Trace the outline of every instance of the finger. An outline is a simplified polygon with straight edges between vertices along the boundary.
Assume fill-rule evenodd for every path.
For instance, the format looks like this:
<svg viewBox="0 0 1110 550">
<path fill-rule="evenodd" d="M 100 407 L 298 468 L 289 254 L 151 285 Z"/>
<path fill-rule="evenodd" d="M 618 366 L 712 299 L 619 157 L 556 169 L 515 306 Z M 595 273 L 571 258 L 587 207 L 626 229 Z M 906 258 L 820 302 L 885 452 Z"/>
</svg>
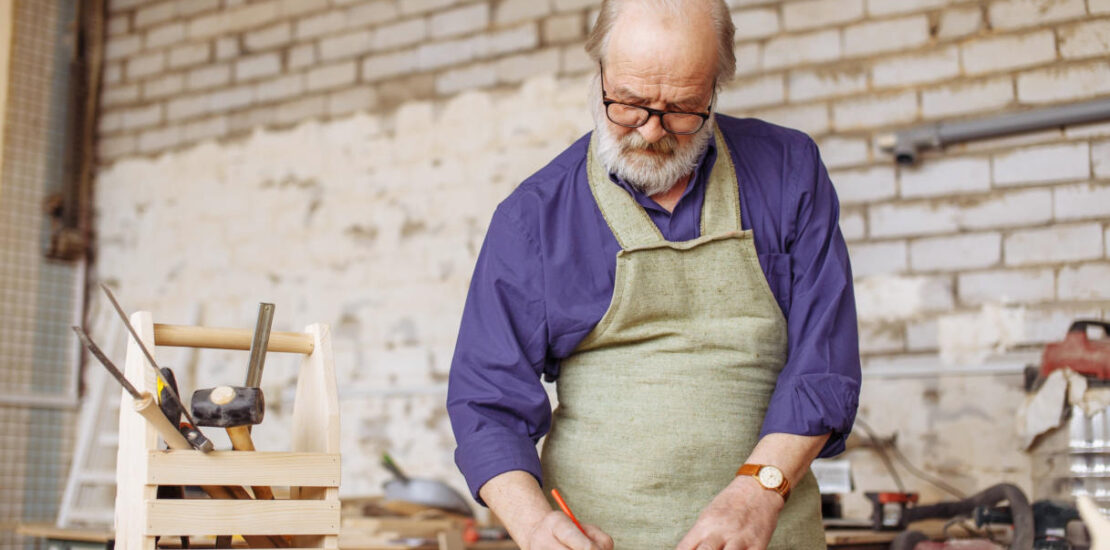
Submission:
<svg viewBox="0 0 1110 550">
<path fill-rule="evenodd" d="M 591 539 L 574 525 L 569 519 L 564 516 L 560 522 L 552 529 L 552 533 L 556 539 L 566 547 L 572 550 L 597 550 L 597 547 Z"/>
<path fill-rule="evenodd" d="M 589 538 L 593 540 L 598 547 L 602 550 L 614 550 L 614 541 L 610 536 L 598 527 L 590 524 L 582 524 Z"/>
</svg>

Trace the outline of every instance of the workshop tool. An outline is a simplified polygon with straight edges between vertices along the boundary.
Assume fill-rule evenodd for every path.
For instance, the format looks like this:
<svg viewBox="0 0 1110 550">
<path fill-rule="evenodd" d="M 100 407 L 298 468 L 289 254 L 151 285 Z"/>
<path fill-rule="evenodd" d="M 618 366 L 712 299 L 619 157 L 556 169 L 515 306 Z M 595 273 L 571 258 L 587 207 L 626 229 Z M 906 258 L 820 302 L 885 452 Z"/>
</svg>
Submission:
<svg viewBox="0 0 1110 550">
<path fill-rule="evenodd" d="M 186 421 L 182 421 L 183 409 L 178 402 L 170 397 L 166 388 L 167 384 L 163 383 L 161 378 L 157 382 L 157 392 L 159 405 L 168 419 L 179 427 L 179 431 L 190 441 L 197 441 L 201 449 L 207 452 L 213 450 L 213 444 L 194 426 Z M 167 367 L 161 367 L 163 377 L 175 394 L 181 395 L 176 381 L 176 377 L 171 369 Z"/>
<path fill-rule="evenodd" d="M 381 463 L 396 478 L 386 482 L 383 487 L 385 495 L 385 502 L 404 502 L 432 508 L 436 508 L 469 517 L 473 517 L 473 512 L 470 508 L 465 498 L 449 485 L 441 481 L 429 479 L 412 478 L 404 473 L 388 453 L 383 453 Z"/>
<path fill-rule="evenodd" d="M 918 493 L 888 492 L 866 492 L 865 495 L 872 504 L 871 528 L 876 531 L 889 530 L 900 530 L 905 528 L 904 518 L 907 507 L 917 503 L 919 497 Z"/>
<path fill-rule="evenodd" d="M 112 292 L 103 282 L 100 286 L 123 322 L 129 333 L 140 349 L 159 380 L 165 383 L 162 373 L 151 353 L 147 348 L 132 325 L 129 319 Z M 196 422 L 192 417 L 177 393 L 172 387 L 167 387 L 166 392 L 171 399 L 177 403 L 190 425 L 197 426 Z M 203 452 L 208 452 L 212 449 L 210 443 L 205 449 L 204 442 L 194 440 L 189 442 L 192 447 Z M 198 427 L 196 433 L 203 436 Z"/>
<path fill-rule="evenodd" d="M 550 491 L 552 496 L 558 505 L 562 512 L 568 516 L 582 533 L 588 535 L 583 527 L 577 519 L 557 489 L 555 487 Z"/>
<path fill-rule="evenodd" d="M 959 516 L 972 516 L 978 507 L 992 507 L 1003 501 L 1008 503 L 1011 515 L 1011 524 L 1013 528 L 1013 539 L 1009 548 L 1013 550 L 1034 550 L 1034 513 L 1024 492 L 1016 486 L 1004 483 L 992 486 L 963 500 L 944 502 L 928 505 L 921 505 L 906 509 L 902 517 L 902 526 L 925 519 L 947 519 Z M 919 531 L 908 530 L 901 533 L 892 541 L 891 550 L 912 550 L 921 542 L 929 539 Z"/>
<path fill-rule="evenodd" d="M 128 381 L 124 375 L 98 347 L 81 327 L 73 326 L 72 328 L 87 349 L 112 375 L 134 399 L 134 409 L 152 425 L 170 448 L 177 450 L 188 450 L 194 448 L 177 427 L 173 425 L 156 403 L 153 396 L 147 392 L 140 392 Z M 204 485 L 200 487 L 213 499 L 250 499 L 249 495 L 243 487 L 233 486 L 228 487 Z M 271 548 L 289 547 L 282 541 L 273 540 L 269 537 L 259 537 L 245 536 L 244 538 L 252 547 Z"/>
<path fill-rule="evenodd" d="M 1096 320 L 1076 320 L 1071 324 L 1063 341 L 1046 344 L 1042 357 L 1041 376 L 1046 377 L 1053 371 L 1065 367 L 1092 378 L 1103 381 L 1110 380 L 1110 323 Z M 1088 339 L 1088 331 L 1090 327 L 1099 328 L 1103 331 L 1103 338 L 1095 340 Z"/>
</svg>

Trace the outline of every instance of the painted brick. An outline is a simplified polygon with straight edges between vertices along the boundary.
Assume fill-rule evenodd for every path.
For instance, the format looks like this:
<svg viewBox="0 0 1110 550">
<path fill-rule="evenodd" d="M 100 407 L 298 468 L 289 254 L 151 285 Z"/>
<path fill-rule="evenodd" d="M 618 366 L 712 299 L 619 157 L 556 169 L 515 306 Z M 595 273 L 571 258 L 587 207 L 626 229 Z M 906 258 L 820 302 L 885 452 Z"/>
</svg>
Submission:
<svg viewBox="0 0 1110 550">
<path fill-rule="evenodd" d="M 844 29 L 844 52 L 846 56 L 863 55 L 881 52 L 901 50 L 921 45 L 927 42 L 929 38 L 929 26 L 928 19 L 923 15 L 898 19 L 861 23 Z"/>
<path fill-rule="evenodd" d="M 177 3 L 171 0 L 153 4 L 140 8 L 135 12 L 134 21 L 136 28 L 142 28 L 170 20 L 177 15 Z"/>
<path fill-rule="evenodd" d="M 1084 0 L 1001 0 L 992 2 L 989 6 L 988 11 L 992 27 L 996 29 L 1011 29 L 1032 26 L 1040 26 L 1057 21 L 1075 18 L 1084 16 L 1086 12 Z"/>
<path fill-rule="evenodd" d="M 344 29 L 347 25 L 347 21 L 344 13 L 340 11 L 328 11 L 321 14 L 308 17 L 301 19 L 296 22 L 295 35 L 297 40 L 303 40 L 323 35 L 328 35 Z"/>
<path fill-rule="evenodd" d="M 488 34 L 478 35 L 472 39 L 477 57 L 490 57 L 513 52 L 517 52 L 532 49 L 539 45 L 539 32 L 537 23 L 530 23 Z"/>
<path fill-rule="evenodd" d="M 122 123 L 123 117 L 122 111 L 111 111 L 103 112 L 97 118 L 97 129 L 98 135 L 110 134 L 119 131 L 123 129 Z"/>
<path fill-rule="evenodd" d="M 115 15 L 108 18 L 106 26 L 106 34 L 111 37 L 116 37 L 119 35 L 127 34 L 130 30 L 130 16 L 125 14 Z"/>
<path fill-rule="evenodd" d="M 497 7 L 494 13 L 494 22 L 498 24 L 510 24 L 527 20 L 540 18 L 552 13 L 552 6 L 550 0 L 503 0 Z"/>
<path fill-rule="evenodd" d="M 326 97 L 321 95 L 311 96 L 281 104 L 277 109 L 276 114 L 276 119 L 278 123 L 287 124 L 324 116 L 327 111 L 327 104 Z"/>
<path fill-rule="evenodd" d="M 554 0 L 554 6 L 557 11 L 567 11 L 580 10 L 588 8 L 594 8 L 600 6 L 601 0 Z"/>
<path fill-rule="evenodd" d="M 1110 178 L 1110 141 L 1103 141 L 1091 144 L 1092 161 L 1094 173 L 1097 178 Z"/>
<path fill-rule="evenodd" d="M 979 305 L 991 303 L 1035 303 L 1053 300 L 1055 296 L 1055 276 L 1053 268 L 1040 269 L 994 270 L 959 274 L 957 281 L 959 302 L 969 305 Z"/>
<path fill-rule="evenodd" d="M 1050 103 L 1089 98 L 1110 92 L 1110 63 L 1099 62 L 1065 67 L 1053 67 L 1027 72 L 1018 76 L 1017 84 L 1019 100 L 1025 103 Z"/>
<path fill-rule="evenodd" d="M 427 25 L 424 18 L 415 18 L 391 24 L 378 28 L 374 35 L 373 48 L 377 50 L 385 50 L 420 43 L 427 35 Z"/>
<path fill-rule="evenodd" d="M 333 88 L 353 83 L 355 81 L 357 72 L 357 64 L 353 61 L 348 61 L 320 67 L 310 70 L 307 74 L 307 87 L 309 91 L 314 91 Z"/>
<path fill-rule="evenodd" d="M 128 109 L 122 112 L 122 116 L 121 127 L 126 130 L 146 127 L 159 124 L 163 118 L 162 104 L 155 104 L 150 106 Z"/>
<path fill-rule="evenodd" d="M 1110 19 L 1101 19 L 1071 26 L 1058 30 L 1060 53 L 1066 58 L 1078 58 L 1092 56 L 1103 56 L 1110 55 Z"/>
<path fill-rule="evenodd" d="M 102 83 L 106 86 L 117 84 L 122 81 L 122 64 L 117 62 L 106 63 L 105 66 L 102 77 Z"/>
<path fill-rule="evenodd" d="M 839 198 L 842 203 L 847 204 L 871 202 L 893 197 L 896 193 L 895 172 L 893 166 L 876 166 L 858 170 L 843 170 L 830 173 L 830 178 L 833 182 Z"/>
<path fill-rule="evenodd" d="M 996 185 L 1015 185 L 1084 179 L 1090 177 L 1090 150 L 1087 142 L 1078 142 L 1025 148 L 1010 152 L 996 154 L 993 158 L 993 180 Z"/>
<path fill-rule="evenodd" d="M 905 86 L 948 79 L 958 76 L 960 71 L 959 49 L 953 46 L 938 51 L 895 57 L 876 63 L 872 70 L 873 83 L 877 86 Z"/>
<path fill-rule="evenodd" d="M 153 53 L 137 56 L 132 58 L 127 61 L 126 70 L 126 75 L 129 80 L 133 80 L 158 73 L 165 69 L 166 61 L 166 56 L 164 52 L 155 52 Z"/>
<path fill-rule="evenodd" d="M 105 49 L 105 59 L 110 61 L 113 60 L 118 60 L 137 53 L 142 49 L 142 40 L 140 36 L 136 35 L 112 38 L 106 42 Z"/>
<path fill-rule="evenodd" d="M 840 214 L 839 225 L 843 237 L 849 242 L 863 239 L 866 235 L 866 223 L 862 211 L 842 209 Z"/>
<path fill-rule="evenodd" d="M 755 111 L 752 115 L 773 123 L 803 131 L 812 136 L 817 136 L 827 133 L 830 128 L 829 114 L 828 107 L 823 103 L 782 107 Z"/>
<path fill-rule="evenodd" d="M 258 101 L 263 102 L 286 99 L 297 96 L 303 92 L 305 87 L 303 74 L 297 73 L 280 76 L 273 79 L 260 82 L 255 86 L 255 96 Z"/>
<path fill-rule="evenodd" d="M 1110 263 L 1096 263 L 1072 267 L 1066 267 L 1060 270 L 1057 289 L 1060 300 L 1105 300 L 1110 299 L 1110 275 Z"/>
<path fill-rule="evenodd" d="M 183 17 L 192 16 L 200 13 L 217 9 L 220 5 L 220 0 L 177 0 L 177 13 L 179 17 Z"/>
<path fill-rule="evenodd" d="M 861 354 L 866 355 L 885 353 L 895 353 L 905 351 L 904 335 L 900 325 L 893 325 L 889 323 L 871 323 L 861 322 L 859 328 L 859 348 Z"/>
<path fill-rule="evenodd" d="M 569 13 L 566 14 L 549 17 L 543 21 L 543 36 L 545 43 L 551 44 L 568 42 L 581 39 L 585 36 L 585 29 L 581 13 Z"/>
<path fill-rule="evenodd" d="M 748 108 L 780 104 L 785 101 L 785 86 L 783 74 L 773 74 L 765 76 L 732 83 L 718 95 L 718 108 L 723 112 L 741 112 Z"/>
<path fill-rule="evenodd" d="M 363 86 L 334 92 L 328 95 L 327 102 L 328 100 L 327 111 L 330 116 L 339 116 L 361 111 L 367 111 L 375 106 L 377 99 L 377 94 L 373 88 Z"/>
<path fill-rule="evenodd" d="M 185 36 L 185 27 L 183 23 L 175 22 L 152 28 L 146 32 L 144 46 L 148 49 L 154 49 L 170 45 L 184 40 Z"/>
<path fill-rule="evenodd" d="M 1088 0 L 1088 7 L 1092 15 L 1093 14 L 1101 14 L 1110 13 L 1110 0 Z"/>
<path fill-rule="evenodd" d="M 839 130 L 846 130 L 862 128 L 871 128 L 911 122 L 917 118 L 918 112 L 917 96 L 914 91 L 874 96 L 841 101 L 833 105 L 833 123 L 835 128 Z"/>
<path fill-rule="evenodd" d="M 1025 311 L 1025 337 L 1022 343 L 1031 344 L 1043 344 L 1061 340 L 1074 320 L 1081 319 L 1097 319 L 1101 316 L 1098 308 L 1091 308 L 1081 305 L 1071 308 L 1031 309 Z"/>
<path fill-rule="evenodd" d="M 289 22 L 282 22 L 275 25 L 255 31 L 244 34 L 244 44 L 247 51 L 258 51 L 290 44 L 292 39 L 292 24 Z"/>
<path fill-rule="evenodd" d="M 443 94 L 450 94 L 462 91 L 492 86 L 496 84 L 498 79 L 496 64 L 492 63 L 480 63 L 457 69 L 448 70 L 436 77 L 436 92 Z"/>
<path fill-rule="evenodd" d="M 102 94 L 102 105 L 107 106 L 112 106 L 135 102 L 140 96 L 140 89 L 138 83 L 133 85 L 108 87 Z"/>
<path fill-rule="evenodd" d="M 422 13 L 449 7 L 458 4 L 460 0 L 399 0 L 400 13 L 408 15 L 418 13 Z"/>
<path fill-rule="evenodd" d="M 144 82 L 142 86 L 142 95 L 144 99 L 154 99 L 166 97 L 175 94 L 180 93 L 184 88 L 184 83 L 185 79 L 183 74 L 170 74 Z"/>
<path fill-rule="evenodd" d="M 322 10 L 326 8 L 328 4 L 327 0 L 282 0 L 279 5 L 278 10 L 283 17 L 295 17 L 308 13 Z"/>
<path fill-rule="evenodd" d="M 1014 85 L 1010 77 L 978 81 L 967 81 L 928 90 L 922 91 L 922 113 L 925 118 L 940 118 L 963 114 L 995 110 L 1010 105 L 1014 100 Z"/>
<path fill-rule="evenodd" d="M 269 53 L 245 57 L 237 60 L 234 66 L 234 79 L 238 82 L 246 81 L 275 75 L 281 72 L 281 59 L 278 53 Z"/>
<path fill-rule="evenodd" d="M 767 68 L 774 68 L 786 66 L 834 60 L 841 56 L 841 44 L 839 31 L 833 30 L 826 30 L 800 35 L 777 36 L 768 41 L 763 50 L 763 66 Z"/>
<path fill-rule="evenodd" d="M 1105 220 L 1110 219 L 1110 185 L 1102 184 L 1085 183 L 1069 186 L 1058 186 L 1053 189 L 1054 197 L 1054 212 L 1057 220 L 1074 220 L 1088 218 L 1095 218 Z"/>
<path fill-rule="evenodd" d="M 859 93 L 867 90 L 868 82 L 868 75 L 865 69 L 859 68 L 837 69 L 818 68 L 811 70 L 802 70 L 791 72 L 789 80 L 790 101 L 804 101 L 821 98 Z"/>
<path fill-rule="evenodd" d="M 863 16 L 863 0 L 802 0 L 804 1 L 785 3 L 782 7 L 784 28 L 788 30 L 799 30 L 829 26 L 856 20 Z"/>
<path fill-rule="evenodd" d="M 227 134 L 229 129 L 228 120 L 226 114 L 214 117 L 208 118 L 187 123 L 183 127 L 183 141 L 192 142 L 221 137 Z"/>
<path fill-rule="evenodd" d="M 559 67 L 559 52 L 557 48 L 550 48 L 533 53 L 517 54 L 501 59 L 496 63 L 499 82 L 518 82 L 534 76 L 546 74 L 555 74 Z"/>
<path fill-rule="evenodd" d="M 738 46 L 734 51 L 736 59 L 736 75 L 754 74 L 762 68 L 762 45 L 758 43 L 749 43 Z"/>
<path fill-rule="evenodd" d="M 264 26 L 277 19 L 280 15 L 277 2 L 269 1 L 242 5 L 221 10 L 212 14 L 194 18 L 189 23 L 188 34 L 190 38 L 204 38 L 221 35 L 231 34 L 252 28 Z"/>
<path fill-rule="evenodd" d="M 959 38 L 977 33 L 983 26 L 982 11 L 977 7 L 961 9 L 946 9 L 940 15 L 937 32 L 938 38 L 945 39 Z"/>
<path fill-rule="evenodd" d="M 475 49 L 476 39 L 471 38 L 422 44 L 417 51 L 418 59 L 418 68 L 426 70 L 437 69 L 470 61 L 476 57 Z"/>
<path fill-rule="evenodd" d="M 574 44 L 560 49 L 560 73 L 565 74 L 584 73 L 592 70 L 596 67 L 593 61 L 584 50 L 582 44 Z"/>
<path fill-rule="evenodd" d="M 373 33 L 367 29 L 324 38 L 319 41 L 320 58 L 324 61 L 334 60 L 357 56 L 370 52 L 373 46 Z"/>
<path fill-rule="evenodd" d="M 906 337 L 906 346 L 908 351 L 915 352 L 936 350 L 939 346 L 937 319 L 920 319 L 907 322 L 905 327 Z"/>
<path fill-rule="evenodd" d="M 1004 242 L 1004 255 L 1006 265 L 1048 264 L 1101 258 L 1103 251 L 1103 228 L 1097 223 L 1076 225 L 1057 225 L 1046 228 L 1018 231 L 1007 236 Z"/>
<path fill-rule="evenodd" d="M 1052 220 L 1051 191 L 1036 189 L 993 194 L 981 197 L 872 205 L 869 209 L 868 226 L 871 236 L 876 238 L 949 233 L 954 231 L 1028 226 Z"/>
<path fill-rule="evenodd" d="M 215 54 L 216 60 L 226 60 L 236 57 L 241 53 L 238 39 L 234 37 L 221 37 L 216 40 Z"/>
<path fill-rule="evenodd" d="M 942 158 L 922 163 L 916 167 L 900 167 L 901 196 L 909 198 L 940 196 L 961 193 L 989 191 L 991 184 L 991 164 L 989 159 L 983 158 L 969 157 L 965 158 Z"/>
<path fill-rule="evenodd" d="M 865 277 L 875 275 L 901 273 L 907 271 L 907 246 L 904 240 L 866 243 L 856 243 L 849 246 L 849 254 L 853 277 Z"/>
<path fill-rule="evenodd" d="M 367 3 L 360 3 L 353 6 L 347 11 L 347 17 L 349 26 L 377 25 L 383 23 L 392 21 L 398 18 L 399 12 L 397 5 L 391 0 L 375 0 Z"/>
<path fill-rule="evenodd" d="M 820 154 L 825 165 L 830 169 L 856 165 L 865 163 L 869 161 L 869 144 L 867 140 L 840 136 L 831 136 L 821 140 L 819 146 Z"/>
<path fill-rule="evenodd" d="M 209 103 L 209 108 L 211 112 L 217 112 L 235 110 L 249 105 L 255 100 L 254 91 L 254 87 L 249 85 L 232 88 L 224 89 L 208 93 L 206 97 Z"/>
<path fill-rule="evenodd" d="M 867 5 L 867 10 L 870 15 L 887 15 L 920 11 L 926 10 L 946 5 L 951 2 L 948 0 L 868 0 Z"/>
<path fill-rule="evenodd" d="M 209 65 L 192 70 L 188 73 L 186 87 L 190 90 L 197 90 L 210 88 L 227 84 L 231 78 L 231 66 L 226 64 L 219 65 Z"/>
<path fill-rule="evenodd" d="M 403 50 L 396 52 L 367 57 L 363 62 L 362 67 L 361 78 L 365 81 L 371 82 L 411 72 L 417 66 L 419 58 L 416 50 Z"/>
<path fill-rule="evenodd" d="M 168 64 L 170 68 L 177 68 L 190 66 L 205 62 L 209 60 L 211 46 L 207 43 L 200 43 L 198 44 L 187 44 L 176 47 L 170 50 L 168 56 Z"/>
<path fill-rule="evenodd" d="M 1020 35 L 1007 35 L 998 37 L 978 39 L 964 44 L 961 50 L 961 56 L 965 73 L 976 74 L 1033 66 L 1053 61 L 1056 57 L 1056 47 L 1054 34 L 1049 31 L 1041 31 Z"/>
<path fill-rule="evenodd" d="M 1001 261 L 1001 233 L 976 233 L 919 239 L 910 242 L 910 266 L 915 271 L 923 271 L 946 270 L 950 271 L 991 267 Z"/>
<path fill-rule="evenodd" d="M 99 159 L 105 159 L 109 160 L 118 158 L 133 154 L 137 151 L 137 138 L 133 135 L 122 135 L 115 137 L 97 139 L 97 154 Z"/>
<path fill-rule="evenodd" d="M 1098 138 L 1110 136 L 1110 122 L 1091 123 L 1068 126 L 1064 128 L 1065 132 L 1066 139 L 1075 139 Z M 1094 158 L 1094 149 L 1092 152 Z"/>
<path fill-rule="evenodd" d="M 732 17 L 735 27 L 735 39 L 738 41 L 770 37 L 780 32 L 779 12 L 775 9 L 769 8 L 759 8 L 733 12 Z"/>
<path fill-rule="evenodd" d="M 167 126 L 169 127 L 147 130 L 142 132 L 139 137 L 138 147 L 140 152 L 155 152 L 176 146 L 181 142 L 182 136 L 182 128 L 178 126 Z"/>
<path fill-rule="evenodd" d="M 287 62 L 290 69 L 295 69 L 315 64 L 317 60 L 316 50 L 314 44 L 303 44 L 295 47 L 288 52 Z"/>
<path fill-rule="evenodd" d="M 477 3 L 438 13 L 431 16 L 429 23 L 431 38 L 448 38 L 477 32 L 486 28 L 490 20 L 490 12 L 488 3 Z"/>
</svg>

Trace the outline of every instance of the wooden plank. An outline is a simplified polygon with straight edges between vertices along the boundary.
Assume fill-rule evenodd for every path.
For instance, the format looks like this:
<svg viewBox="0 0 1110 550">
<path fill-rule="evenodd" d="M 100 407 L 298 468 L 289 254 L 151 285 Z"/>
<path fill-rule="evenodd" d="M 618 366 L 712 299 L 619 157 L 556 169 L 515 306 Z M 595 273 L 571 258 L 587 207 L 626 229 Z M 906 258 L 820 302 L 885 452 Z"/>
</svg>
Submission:
<svg viewBox="0 0 1110 550">
<path fill-rule="evenodd" d="M 305 331 L 315 337 L 314 352 L 303 359 L 299 373 L 293 409 L 291 450 L 300 452 L 340 453 L 339 414 L 336 381 L 332 351 L 330 330 L 327 324 L 312 324 Z"/>
<path fill-rule="evenodd" d="M 340 530 L 340 507 L 338 502 L 318 501 L 289 501 L 283 500 L 263 501 L 209 500 L 205 499 L 187 500 L 161 500 L 153 499 L 146 502 L 146 532 L 148 536 L 168 536 L 233 535 L 238 534 L 261 535 L 338 535 Z"/>
<path fill-rule="evenodd" d="M 59 528 L 52 524 L 29 523 L 31 524 L 19 524 L 16 529 L 17 534 L 30 537 L 38 537 L 55 540 L 98 543 L 105 543 L 113 538 L 113 532 L 109 530 L 64 528 Z"/>
<path fill-rule="evenodd" d="M 143 483 L 147 469 L 146 457 L 149 452 L 158 448 L 158 436 L 156 430 L 132 406 L 133 399 L 124 389 L 120 387 L 119 428 L 120 438 L 117 457 L 117 487 L 115 513 L 116 548 L 120 550 L 154 550 L 154 538 L 143 535 L 147 509 L 143 503 L 156 497 L 157 488 Z M 155 376 L 134 338 L 128 336 L 124 375 L 141 392 L 155 392 Z M 150 312 L 140 311 L 130 315 L 130 321 L 146 346 L 153 347 L 153 324 Z"/>
<path fill-rule="evenodd" d="M 154 324 L 154 339 L 157 346 L 188 347 L 237 350 L 249 350 L 253 334 L 251 329 L 221 328 L 160 324 Z M 307 354 L 313 354 L 315 343 L 313 334 L 293 332 L 271 332 L 267 352 L 285 352 Z"/>
<path fill-rule="evenodd" d="M 340 454 L 275 452 L 214 451 L 206 454 L 195 451 L 182 451 L 155 451 L 148 454 L 149 468 L 146 479 L 146 484 L 159 485 L 265 485 L 321 487 L 338 487 L 341 481 Z"/>
</svg>

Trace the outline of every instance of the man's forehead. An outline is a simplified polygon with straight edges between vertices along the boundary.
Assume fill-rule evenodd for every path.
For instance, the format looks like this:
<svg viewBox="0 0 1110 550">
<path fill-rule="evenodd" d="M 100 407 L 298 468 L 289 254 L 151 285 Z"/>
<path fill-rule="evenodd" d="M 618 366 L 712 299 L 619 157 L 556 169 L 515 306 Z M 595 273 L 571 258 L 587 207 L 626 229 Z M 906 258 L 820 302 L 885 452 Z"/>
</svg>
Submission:
<svg viewBox="0 0 1110 550">
<path fill-rule="evenodd" d="M 717 62 L 717 51 L 714 27 L 708 14 L 702 10 L 692 9 L 682 17 L 661 17 L 658 8 L 651 8 L 652 2 L 625 2 L 611 32 L 605 54 L 606 71 L 618 76 L 627 73 L 654 80 L 660 83 L 680 86 L 701 84 L 713 79 Z"/>
</svg>

